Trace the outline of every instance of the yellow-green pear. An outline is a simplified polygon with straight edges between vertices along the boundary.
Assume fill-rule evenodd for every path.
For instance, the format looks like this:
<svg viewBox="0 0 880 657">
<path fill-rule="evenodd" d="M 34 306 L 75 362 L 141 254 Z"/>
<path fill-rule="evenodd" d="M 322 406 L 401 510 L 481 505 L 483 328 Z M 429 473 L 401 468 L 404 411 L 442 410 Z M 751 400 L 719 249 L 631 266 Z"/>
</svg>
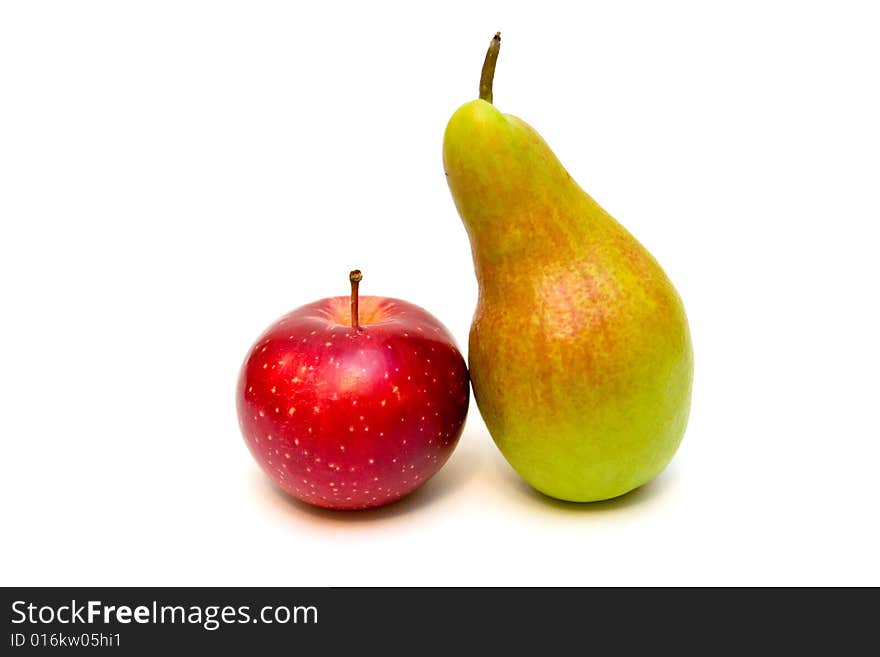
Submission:
<svg viewBox="0 0 880 657">
<path fill-rule="evenodd" d="M 680 444 L 689 417 L 694 357 L 682 300 L 655 259 L 623 226 L 602 209 L 571 177 L 538 133 L 521 119 L 499 111 L 492 103 L 492 82 L 501 39 L 496 34 L 487 53 L 480 85 L 480 98 L 462 105 L 449 120 L 444 139 L 443 156 L 448 185 L 471 242 L 479 296 L 469 338 L 469 365 L 477 405 L 496 444 L 513 468 L 534 488 L 556 499 L 584 502 L 613 498 L 647 483 L 667 466 Z"/>
</svg>

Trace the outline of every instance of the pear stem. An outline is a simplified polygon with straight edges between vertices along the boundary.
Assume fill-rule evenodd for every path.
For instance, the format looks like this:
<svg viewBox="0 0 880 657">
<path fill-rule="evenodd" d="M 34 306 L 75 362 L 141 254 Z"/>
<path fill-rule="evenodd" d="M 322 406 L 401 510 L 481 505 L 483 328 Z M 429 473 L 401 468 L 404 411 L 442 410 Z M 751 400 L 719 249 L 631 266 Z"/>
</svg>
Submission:
<svg viewBox="0 0 880 657">
<path fill-rule="evenodd" d="M 359 315 L 358 304 L 359 300 L 358 293 L 359 283 L 363 278 L 360 270 L 352 270 L 350 273 L 349 278 L 351 285 L 351 326 L 355 328 L 359 328 Z"/>
<path fill-rule="evenodd" d="M 490 44 L 486 54 L 481 74 L 479 89 L 479 98 L 490 103 L 493 103 L 493 82 L 498 55 L 500 50 L 501 38 L 500 32 L 497 31 Z"/>
</svg>

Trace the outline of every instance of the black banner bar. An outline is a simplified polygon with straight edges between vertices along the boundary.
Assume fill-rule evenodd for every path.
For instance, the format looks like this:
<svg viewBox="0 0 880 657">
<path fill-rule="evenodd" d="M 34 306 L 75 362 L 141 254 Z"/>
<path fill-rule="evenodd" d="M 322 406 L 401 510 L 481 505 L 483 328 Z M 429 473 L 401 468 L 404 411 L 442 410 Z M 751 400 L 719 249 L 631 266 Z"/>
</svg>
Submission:
<svg viewBox="0 0 880 657">
<path fill-rule="evenodd" d="M 596 653 L 604 646 L 617 646 L 611 654 L 628 654 L 638 649 L 673 650 L 691 647 L 709 654 L 732 647 L 762 653 L 772 648 L 788 652 L 800 645 L 836 654 L 876 645 L 877 590 L 871 589 L 595 589 L 255 588 L 2 588 L 5 625 L 2 654 L 65 654 L 70 651 L 118 654 L 221 650 L 239 654 L 278 648 L 291 654 L 310 648 L 332 656 L 351 649 L 364 654 L 410 654 L 447 649 L 466 654 L 477 642 L 493 648 L 533 649 L 540 655 L 556 652 Z"/>
</svg>

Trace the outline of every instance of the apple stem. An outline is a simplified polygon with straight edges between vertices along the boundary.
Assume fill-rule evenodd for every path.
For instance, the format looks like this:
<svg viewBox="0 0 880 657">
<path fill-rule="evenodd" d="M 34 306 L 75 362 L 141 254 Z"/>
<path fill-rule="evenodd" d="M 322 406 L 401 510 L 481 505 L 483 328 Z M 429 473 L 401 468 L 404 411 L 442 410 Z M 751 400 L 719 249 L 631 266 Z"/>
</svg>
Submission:
<svg viewBox="0 0 880 657">
<path fill-rule="evenodd" d="M 351 285 L 351 326 L 355 328 L 359 328 L 359 318 L 358 303 L 359 299 L 358 294 L 359 283 L 363 277 L 360 270 L 352 270 L 350 273 L 349 278 Z"/>
<path fill-rule="evenodd" d="M 493 82 L 497 60 L 500 49 L 501 39 L 500 32 L 497 31 L 490 44 L 486 54 L 481 74 L 479 89 L 479 98 L 490 103 L 493 103 Z"/>
</svg>

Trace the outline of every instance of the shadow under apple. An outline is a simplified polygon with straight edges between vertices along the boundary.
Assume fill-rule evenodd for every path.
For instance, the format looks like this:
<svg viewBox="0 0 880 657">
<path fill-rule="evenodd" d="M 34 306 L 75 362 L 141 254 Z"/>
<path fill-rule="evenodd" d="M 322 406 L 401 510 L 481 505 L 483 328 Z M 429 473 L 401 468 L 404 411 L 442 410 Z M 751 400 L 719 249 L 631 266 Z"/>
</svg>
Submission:
<svg viewBox="0 0 880 657">
<path fill-rule="evenodd" d="M 337 510 L 318 507 L 301 501 L 289 495 L 279 488 L 257 468 L 252 469 L 254 487 L 261 496 L 271 500 L 275 506 L 287 512 L 305 515 L 319 521 L 348 524 L 373 523 L 406 515 L 437 503 L 463 487 L 479 470 L 484 457 L 475 443 L 482 437 L 469 434 L 466 428 L 458 446 L 446 464 L 430 479 L 418 489 L 399 500 L 381 507 L 362 510 Z"/>
</svg>

